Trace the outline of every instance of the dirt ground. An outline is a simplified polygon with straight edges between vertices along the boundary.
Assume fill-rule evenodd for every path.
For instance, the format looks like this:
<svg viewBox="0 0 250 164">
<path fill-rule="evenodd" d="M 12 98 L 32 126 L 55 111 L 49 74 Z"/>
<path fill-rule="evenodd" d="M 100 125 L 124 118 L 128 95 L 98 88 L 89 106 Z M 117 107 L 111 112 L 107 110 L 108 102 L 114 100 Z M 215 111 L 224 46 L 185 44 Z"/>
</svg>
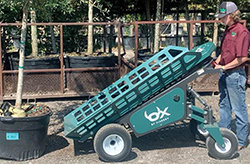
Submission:
<svg viewBox="0 0 250 164">
<path fill-rule="evenodd" d="M 150 164 L 154 163 L 189 164 L 198 163 L 225 164 L 223 163 L 232 164 L 240 163 L 244 164 L 248 164 L 250 160 L 250 146 L 240 151 L 233 159 L 227 160 L 218 160 L 209 156 L 205 143 L 194 139 L 189 130 L 188 123 L 186 125 L 172 129 L 163 129 L 162 131 L 156 132 L 137 138 L 132 134 L 132 151 L 130 154 L 121 164 Z M 21 162 L 12 160 L 0 159 L 0 164 L 45 164 L 49 163 L 58 164 L 100 164 L 104 163 L 98 157 L 93 148 L 92 141 L 90 141 L 83 143 L 74 143 L 72 140 L 65 137 L 63 131 L 63 117 L 73 109 L 83 103 L 83 100 L 72 99 L 70 100 L 58 100 L 42 101 L 51 108 L 53 114 L 51 117 L 48 129 L 48 138 L 45 152 L 40 158 Z M 219 95 L 217 94 L 205 93 L 207 94 L 202 94 L 202 98 L 214 109 L 214 115 L 218 120 L 218 105 Z M 247 97 L 246 102 L 249 108 L 250 106 L 250 90 L 248 87 L 247 92 Z"/>
</svg>

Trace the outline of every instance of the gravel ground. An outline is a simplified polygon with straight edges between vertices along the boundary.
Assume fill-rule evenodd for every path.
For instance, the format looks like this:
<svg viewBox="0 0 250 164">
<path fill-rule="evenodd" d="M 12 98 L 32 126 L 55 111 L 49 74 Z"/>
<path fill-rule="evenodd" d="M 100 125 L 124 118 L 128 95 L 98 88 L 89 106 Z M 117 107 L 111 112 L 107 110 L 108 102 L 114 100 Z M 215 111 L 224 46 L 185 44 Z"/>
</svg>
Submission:
<svg viewBox="0 0 250 164">
<path fill-rule="evenodd" d="M 137 138 L 132 135 L 132 151 L 130 154 L 121 164 L 143 164 L 162 163 L 191 164 L 196 163 L 225 164 L 223 163 L 232 164 L 240 163 L 244 164 L 248 164 L 250 160 L 250 146 L 240 151 L 233 159 L 227 160 L 218 160 L 210 157 L 204 142 L 196 140 L 192 137 L 188 125 L 168 130 L 165 129 L 161 131 L 148 134 L 139 138 Z M 78 99 L 72 100 L 58 100 L 42 101 L 45 103 L 52 109 L 53 114 L 51 117 L 48 132 L 48 137 L 46 149 L 44 153 L 40 158 L 21 162 L 19 161 L 0 159 L 0 164 L 45 164 L 49 163 L 58 164 L 93 164 L 91 163 L 99 164 L 106 163 L 101 161 L 93 150 L 92 141 L 90 141 L 83 143 L 74 143 L 72 140 L 65 137 L 63 131 L 63 117 L 73 109 L 74 109 L 84 102 Z M 218 106 L 219 94 L 208 94 L 202 94 L 202 98 L 214 109 L 214 115 L 218 120 Z M 247 99 L 246 101 L 249 108 L 250 106 L 250 89 L 247 89 Z M 197 106 L 201 105 L 198 102 Z"/>
</svg>

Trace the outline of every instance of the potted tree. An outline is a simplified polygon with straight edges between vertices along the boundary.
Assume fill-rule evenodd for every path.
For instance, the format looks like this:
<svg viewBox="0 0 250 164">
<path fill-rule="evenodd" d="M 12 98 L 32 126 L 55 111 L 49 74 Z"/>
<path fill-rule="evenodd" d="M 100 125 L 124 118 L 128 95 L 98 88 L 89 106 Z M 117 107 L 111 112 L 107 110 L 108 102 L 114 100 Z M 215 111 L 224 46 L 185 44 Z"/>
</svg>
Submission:
<svg viewBox="0 0 250 164">
<path fill-rule="evenodd" d="M 23 1 L 22 5 L 23 7 L 23 13 L 21 35 L 20 48 L 19 55 L 18 78 L 17 94 L 16 98 L 16 102 L 14 106 L 6 102 L 2 102 L 0 106 L 0 132 L 1 130 L 0 137 L 1 142 L 0 153 L 0 157 L 6 159 L 25 160 L 30 159 L 37 158 L 41 156 L 45 150 L 48 126 L 51 113 L 50 109 L 46 105 L 33 104 L 29 104 L 25 108 L 22 103 L 22 97 L 23 75 L 24 57 L 27 27 L 27 18 L 29 6 L 31 1 Z M 8 3 L 7 1 L 4 3 Z"/>
</svg>

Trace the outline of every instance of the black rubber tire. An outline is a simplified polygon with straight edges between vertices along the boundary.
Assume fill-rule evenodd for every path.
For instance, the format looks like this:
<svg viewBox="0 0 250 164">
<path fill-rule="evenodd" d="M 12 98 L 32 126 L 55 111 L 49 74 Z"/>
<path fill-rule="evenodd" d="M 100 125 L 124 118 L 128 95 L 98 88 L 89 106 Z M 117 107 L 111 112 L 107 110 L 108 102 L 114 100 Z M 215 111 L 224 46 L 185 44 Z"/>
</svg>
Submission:
<svg viewBox="0 0 250 164">
<path fill-rule="evenodd" d="M 207 137 L 209 136 L 209 133 L 208 132 L 204 133 L 206 132 L 203 133 L 199 132 L 198 127 L 199 129 L 198 125 L 199 126 L 197 121 L 193 119 L 191 119 L 190 122 L 189 126 L 191 134 L 193 135 L 195 139 L 200 140 L 205 142 Z"/>
<path fill-rule="evenodd" d="M 221 148 L 218 146 L 217 145 L 216 141 L 210 136 L 207 138 L 206 143 L 208 150 L 209 154 L 213 157 L 217 159 L 229 159 L 233 157 L 236 153 L 238 149 L 238 140 L 236 136 L 231 130 L 224 128 L 220 128 L 221 133 L 225 143 L 226 148 Z"/>
<path fill-rule="evenodd" d="M 108 162 L 116 162 L 124 160 L 130 153 L 131 152 L 132 142 L 131 136 L 129 132 L 122 126 L 118 124 L 108 124 L 99 129 L 95 136 L 93 144 L 94 144 L 94 149 L 95 151 L 102 160 Z"/>
</svg>

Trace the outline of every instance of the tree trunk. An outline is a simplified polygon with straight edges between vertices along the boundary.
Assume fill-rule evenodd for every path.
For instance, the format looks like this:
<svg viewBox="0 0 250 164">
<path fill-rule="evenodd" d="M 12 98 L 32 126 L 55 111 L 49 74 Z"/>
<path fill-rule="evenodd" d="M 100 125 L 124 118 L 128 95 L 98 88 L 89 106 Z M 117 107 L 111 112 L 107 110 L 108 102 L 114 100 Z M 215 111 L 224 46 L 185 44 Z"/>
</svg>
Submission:
<svg viewBox="0 0 250 164">
<path fill-rule="evenodd" d="M 93 53 L 93 25 L 88 25 L 88 50 L 87 54 L 89 54 L 89 55 Z M 93 5 L 93 0 L 89 0 L 89 6 L 88 17 L 89 21 L 87 22 L 92 23 L 93 23 L 93 7 L 94 3 Z"/>
<path fill-rule="evenodd" d="M 109 30 L 109 37 L 108 35 L 109 39 L 109 46 L 108 44 L 109 48 L 108 46 L 109 50 L 109 51 L 107 52 L 112 53 L 112 48 L 114 43 L 113 39 L 114 39 L 113 35 L 114 37 L 114 29 L 113 25 L 110 25 Z M 113 18 L 111 14 L 112 19 L 110 20 L 113 20 Z"/>
<path fill-rule="evenodd" d="M 56 44 L 55 34 L 54 33 L 53 26 L 51 24 L 50 28 L 50 31 L 52 43 L 52 49 L 53 53 L 57 53 Z M 52 22 L 51 14 L 49 14 L 49 21 Z"/>
<path fill-rule="evenodd" d="M 175 45 L 178 46 L 179 46 L 178 42 L 179 44 L 179 23 L 176 23 L 176 41 Z M 179 21 L 179 4 L 177 7 L 177 12 L 176 15 L 177 13 L 176 20 Z"/>
<path fill-rule="evenodd" d="M 188 7 L 188 1 L 186 0 L 185 3 L 185 18 L 186 20 L 190 20 L 189 14 L 188 10 L 189 12 Z M 188 45 L 189 49 L 192 49 L 192 47 L 190 47 L 190 25 L 191 24 L 187 23 L 187 27 L 188 37 Z"/>
<path fill-rule="evenodd" d="M 37 27 L 36 25 L 32 25 L 31 28 L 31 34 L 32 50 L 32 55 L 33 57 L 37 57 L 38 55 L 38 50 L 37 35 Z M 33 9 L 31 12 L 30 10 L 31 23 L 36 23 L 36 13 Z"/>
<path fill-rule="evenodd" d="M 217 46 L 218 32 L 218 24 L 216 23 L 214 23 L 214 28 L 213 39 L 213 43 Z M 218 14 L 219 10 L 220 0 L 217 0 L 216 5 L 216 11 Z M 218 18 L 215 19 L 218 20 Z"/>
<path fill-rule="evenodd" d="M 158 52 L 159 51 L 159 47 L 160 33 L 160 24 L 158 23 L 156 23 L 155 27 L 155 31 L 154 46 L 154 53 Z M 161 16 L 161 0 L 157 0 L 157 4 L 156 9 L 157 7 L 156 14 L 156 21 L 159 21 Z"/>
<path fill-rule="evenodd" d="M 22 21 L 21 38 L 20 44 L 19 59 L 19 69 L 18 76 L 17 93 L 15 106 L 17 109 L 21 109 L 22 100 L 23 82 L 23 78 L 24 62 L 25 44 L 26 40 L 27 26 L 28 8 L 28 2 L 26 2 L 23 7 L 23 16 Z"/>
<path fill-rule="evenodd" d="M 150 48 L 151 52 L 153 52 L 153 25 L 151 24 L 149 24 L 147 25 L 148 29 L 149 30 L 147 30 L 149 34 L 149 41 L 148 41 L 148 36 L 147 38 L 147 48 Z M 146 6 L 146 17 L 149 22 L 151 19 L 150 4 L 150 0 L 146 0 L 145 4 Z M 148 42 L 151 43 L 149 45 Z"/>
</svg>

